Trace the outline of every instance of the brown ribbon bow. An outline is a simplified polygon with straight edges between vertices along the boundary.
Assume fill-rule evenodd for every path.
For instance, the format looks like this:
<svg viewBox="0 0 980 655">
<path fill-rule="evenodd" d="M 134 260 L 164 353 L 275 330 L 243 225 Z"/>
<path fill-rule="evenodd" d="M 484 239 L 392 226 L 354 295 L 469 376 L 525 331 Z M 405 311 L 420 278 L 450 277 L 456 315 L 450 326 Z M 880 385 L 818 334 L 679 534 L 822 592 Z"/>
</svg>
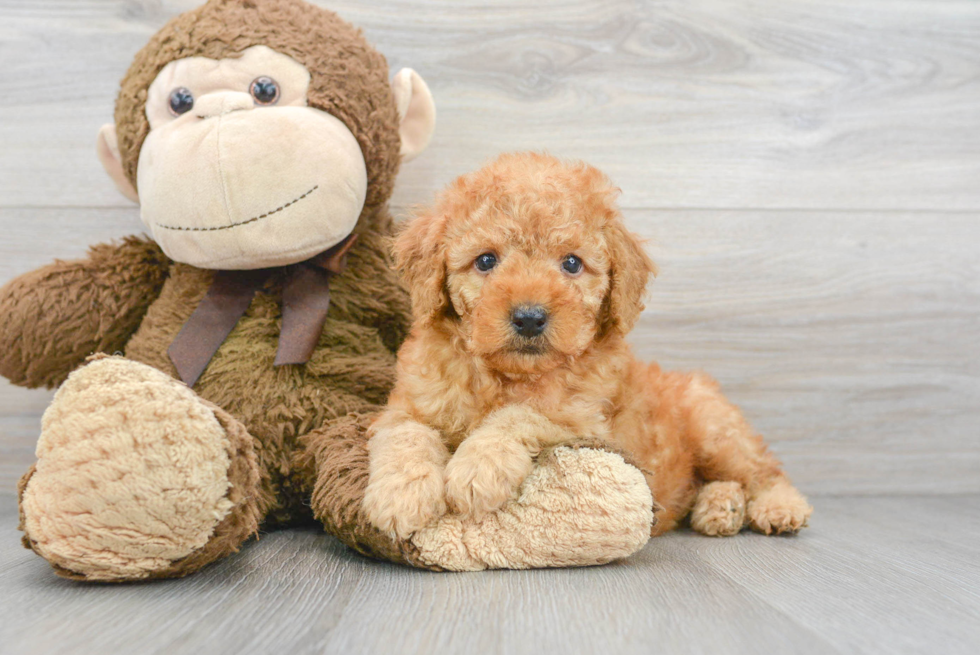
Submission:
<svg viewBox="0 0 980 655">
<path fill-rule="evenodd" d="M 216 272 L 208 292 L 182 328 L 167 351 L 182 381 L 192 388 L 213 357 L 250 305 L 255 294 L 277 268 L 239 271 L 220 270 Z M 332 275 L 341 273 L 346 265 L 346 256 L 357 239 L 357 235 L 350 235 L 344 240 L 319 255 L 291 267 L 282 294 L 282 325 L 274 365 L 303 364 L 309 360 L 318 341 L 327 316 L 330 301 L 329 280 Z"/>
</svg>

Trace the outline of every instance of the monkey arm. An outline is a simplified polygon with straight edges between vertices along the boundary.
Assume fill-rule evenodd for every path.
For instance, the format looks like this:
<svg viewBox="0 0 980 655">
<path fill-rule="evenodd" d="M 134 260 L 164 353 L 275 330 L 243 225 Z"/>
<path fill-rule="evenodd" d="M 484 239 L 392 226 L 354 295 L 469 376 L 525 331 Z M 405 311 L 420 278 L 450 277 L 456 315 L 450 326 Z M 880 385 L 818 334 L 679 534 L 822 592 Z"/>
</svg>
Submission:
<svg viewBox="0 0 980 655">
<path fill-rule="evenodd" d="M 384 281 L 384 290 L 375 300 L 375 307 L 365 307 L 365 317 L 370 324 L 378 328 L 383 343 L 392 353 L 396 353 L 409 332 L 411 323 L 411 301 L 408 293 L 395 274 L 389 271 Z"/>
<path fill-rule="evenodd" d="M 167 276 L 170 262 L 157 245 L 145 238 L 127 237 L 121 243 L 97 245 L 91 248 L 86 258 L 74 261 L 59 261 L 16 278 L 0 288 L 0 374 L 16 384 L 28 387 L 56 387 L 93 352 L 112 352 L 121 350 L 138 327 L 150 304 L 156 299 Z"/>
</svg>

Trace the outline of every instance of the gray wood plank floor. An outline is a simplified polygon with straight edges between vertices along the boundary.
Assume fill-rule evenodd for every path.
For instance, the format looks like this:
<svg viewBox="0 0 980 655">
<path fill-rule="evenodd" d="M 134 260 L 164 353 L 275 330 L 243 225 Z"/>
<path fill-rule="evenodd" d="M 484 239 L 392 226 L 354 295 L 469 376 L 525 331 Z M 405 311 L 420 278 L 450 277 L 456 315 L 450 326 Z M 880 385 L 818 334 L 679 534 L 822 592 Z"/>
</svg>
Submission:
<svg viewBox="0 0 980 655">
<path fill-rule="evenodd" d="M 56 578 L 43 560 L 16 545 L 14 502 L 0 499 L 0 652 L 12 655 L 72 653 L 293 653 L 496 653 L 540 655 L 554 653 L 913 653 L 976 654 L 980 640 L 980 496 L 947 495 L 940 497 L 817 497 L 814 525 L 797 537 L 767 538 L 747 532 L 730 539 L 711 539 L 684 530 L 653 540 L 633 558 L 601 568 L 436 574 L 363 559 L 313 528 L 267 534 L 229 559 L 184 580 L 128 585 L 81 585 Z"/>
</svg>

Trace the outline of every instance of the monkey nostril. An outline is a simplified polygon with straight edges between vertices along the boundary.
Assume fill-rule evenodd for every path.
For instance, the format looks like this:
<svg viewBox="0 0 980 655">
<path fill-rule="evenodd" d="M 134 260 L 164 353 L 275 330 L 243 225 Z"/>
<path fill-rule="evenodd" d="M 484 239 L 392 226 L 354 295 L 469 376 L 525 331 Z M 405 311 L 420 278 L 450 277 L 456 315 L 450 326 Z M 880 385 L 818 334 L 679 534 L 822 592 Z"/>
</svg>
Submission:
<svg viewBox="0 0 980 655">
<path fill-rule="evenodd" d="M 512 311 L 511 318 L 511 323 L 515 332 L 524 337 L 530 338 L 539 336 L 544 330 L 547 324 L 548 318 L 547 311 L 541 306 L 522 306 Z"/>
</svg>

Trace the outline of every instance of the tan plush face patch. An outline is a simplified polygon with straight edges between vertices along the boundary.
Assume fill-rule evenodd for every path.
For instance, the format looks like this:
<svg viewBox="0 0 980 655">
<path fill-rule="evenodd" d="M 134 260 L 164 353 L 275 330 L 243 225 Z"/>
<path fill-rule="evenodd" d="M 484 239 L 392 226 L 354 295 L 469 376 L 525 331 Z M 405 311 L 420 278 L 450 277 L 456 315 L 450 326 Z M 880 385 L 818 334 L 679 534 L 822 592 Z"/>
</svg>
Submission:
<svg viewBox="0 0 980 655">
<path fill-rule="evenodd" d="M 142 221 L 170 258 L 199 267 L 217 269 L 253 269 L 285 265 L 307 259 L 338 243 L 353 230 L 364 204 L 367 185 L 366 163 L 354 135 L 343 123 L 328 113 L 306 106 L 310 72 L 292 58 L 260 45 L 245 50 L 241 57 L 216 60 L 196 56 L 171 62 L 160 72 L 148 90 L 146 113 L 151 129 L 140 152 L 138 172 Z"/>
<path fill-rule="evenodd" d="M 288 56 L 276 52 L 265 46 L 255 46 L 244 50 L 241 57 L 216 60 L 203 57 L 192 57 L 171 62 L 161 70 L 147 92 L 146 113 L 151 129 L 157 129 L 177 118 L 178 114 L 170 108 L 169 98 L 173 89 L 186 88 L 196 100 L 188 108 L 198 107 L 198 114 L 202 113 L 202 105 L 213 101 L 209 100 L 202 103 L 202 98 L 223 92 L 249 93 L 257 71 L 263 71 L 262 77 L 268 77 L 276 82 L 280 91 L 273 106 L 307 106 L 307 97 L 310 75 L 306 68 Z"/>
</svg>

